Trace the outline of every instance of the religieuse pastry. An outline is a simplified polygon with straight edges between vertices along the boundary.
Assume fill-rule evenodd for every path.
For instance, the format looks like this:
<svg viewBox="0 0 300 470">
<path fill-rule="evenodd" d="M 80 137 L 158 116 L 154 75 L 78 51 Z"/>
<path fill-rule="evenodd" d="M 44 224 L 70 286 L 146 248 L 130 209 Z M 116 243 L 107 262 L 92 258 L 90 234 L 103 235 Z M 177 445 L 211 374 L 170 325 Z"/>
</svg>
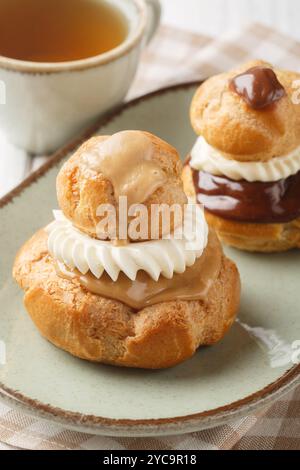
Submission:
<svg viewBox="0 0 300 470">
<path fill-rule="evenodd" d="M 124 131 L 110 136 L 94 137 L 88 141 L 64 164 L 57 178 L 57 194 L 61 211 L 54 211 L 54 221 L 36 233 L 21 249 L 16 258 L 13 273 L 15 278 L 25 293 L 25 307 L 42 335 L 57 346 L 83 359 L 122 366 L 145 368 L 164 368 L 175 365 L 192 356 L 200 345 L 212 345 L 223 337 L 234 321 L 239 304 L 240 292 L 239 274 L 234 263 L 225 257 L 214 231 L 209 232 L 201 206 L 187 201 L 181 178 L 182 166 L 176 150 L 152 134 L 139 131 Z M 178 214 L 172 213 L 168 231 L 161 215 L 153 238 L 148 225 L 148 210 L 163 205 L 164 209 L 173 206 L 182 210 L 184 216 L 178 224 Z M 108 227 L 113 218 L 115 208 L 116 234 Z M 128 199 L 128 212 L 130 217 L 126 218 L 124 198 Z M 147 230 L 132 230 L 142 223 L 146 225 Z M 140 224 L 135 225 L 137 212 L 141 213 Z M 125 228 L 125 239 L 119 235 Z"/>
<path fill-rule="evenodd" d="M 213 227 L 224 242 L 237 248 L 251 251 L 274 252 L 300 247 L 300 102 L 299 98 L 300 74 L 276 69 L 264 62 L 255 61 L 228 73 L 224 73 L 213 77 L 200 86 L 193 99 L 191 107 L 191 122 L 194 129 L 199 136 L 184 169 L 183 178 L 186 192 L 205 206 L 208 223 Z"/>
</svg>

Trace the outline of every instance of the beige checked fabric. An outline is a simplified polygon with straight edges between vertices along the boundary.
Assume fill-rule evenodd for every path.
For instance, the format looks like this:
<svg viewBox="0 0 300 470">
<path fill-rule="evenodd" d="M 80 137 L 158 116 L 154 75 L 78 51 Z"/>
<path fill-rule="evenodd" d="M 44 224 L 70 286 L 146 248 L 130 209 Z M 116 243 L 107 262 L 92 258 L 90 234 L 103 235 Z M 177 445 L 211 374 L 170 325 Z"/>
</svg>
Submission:
<svg viewBox="0 0 300 470">
<path fill-rule="evenodd" d="M 63 450 L 70 449 L 125 450 L 205 450 L 232 449 L 236 450 L 261 449 L 300 449 L 300 387 L 279 400 L 269 408 L 220 427 L 195 433 L 173 437 L 141 438 L 118 438 L 102 437 L 71 431 L 54 424 L 34 418 L 0 404 L 0 450 L 13 449 L 51 449 Z M 136 79 L 128 98 L 131 98 L 170 84 L 204 78 L 210 75 L 230 68 L 241 62 L 254 58 L 261 58 L 283 67 L 299 70 L 300 43 L 261 25 L 255 24 L 242 31 L 238 31 L 214 41 L 210 38 L 163 26 L 145 53 Z"/>
<path fill-rule="evenodd" d="M 234 32 L 223 36 L 217 40 L 165 26 L 162 28 L 144 54 L 142 63 L 130 93 L 129 98 L 172 84 L 206 78 L 212 75 L 229 69 L 240 63 L 253 59 L 262 59 L 284 68 L 300 71 L 300 43 L 276 31 L 260 24 L 251 24 L 246 30 Z"/>
</svg>

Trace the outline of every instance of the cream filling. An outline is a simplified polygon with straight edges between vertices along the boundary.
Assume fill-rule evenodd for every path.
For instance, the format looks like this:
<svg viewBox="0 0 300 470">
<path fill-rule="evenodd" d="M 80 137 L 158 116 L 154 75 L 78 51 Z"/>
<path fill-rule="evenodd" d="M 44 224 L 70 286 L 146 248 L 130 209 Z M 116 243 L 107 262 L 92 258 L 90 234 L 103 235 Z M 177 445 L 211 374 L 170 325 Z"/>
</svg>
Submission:
<svg viewBox="0 0 300 470">
<path fill-rule="evenodd" d="M 202 254 L 207 245 L 208 237 L 208 228 L 202 208 L 190 202 L 185 208 L 182 226 L 176 229 L 174 233 L 167 238 L 142 242 L 130 243 L 124 246 L 116 246 L 111 242 L 94 239 L 76 229 L 61 211 L 54 211 L 54 221 L 46 229 L 48 236 L 48 249 L 51 255 L 58 261 L 63 263 L 70 269 L 76 269 L 83 274 L 91 272 L 98 280 L 105 271 L 114 282 L 122 271 L 130 280 L 135 281 L 138 271 L 145 271 L 153 280 L 157 281 L 161 275 L 169 279 L 173 277 L 174 273 L 182 273 L 196 261 Z"/>
<path fill-rule="evenodd" d="M 287 155 L 277 157 L 265 162 L 241 162 L 234 160 L 230 160 L 226 158 L 216 149 L 208 144 L 205 139 L 201 136 L 197 140 L 192 150 L 190 163 L 191 167 L 199 171 L 201 170 L 217 176 L 223 175 L 233 180 L 245 180 L 249 182 L 273 182 L 288 178 L 288 177 L 297 173 L 300 169 L 300 146 Z"/>
</svg>

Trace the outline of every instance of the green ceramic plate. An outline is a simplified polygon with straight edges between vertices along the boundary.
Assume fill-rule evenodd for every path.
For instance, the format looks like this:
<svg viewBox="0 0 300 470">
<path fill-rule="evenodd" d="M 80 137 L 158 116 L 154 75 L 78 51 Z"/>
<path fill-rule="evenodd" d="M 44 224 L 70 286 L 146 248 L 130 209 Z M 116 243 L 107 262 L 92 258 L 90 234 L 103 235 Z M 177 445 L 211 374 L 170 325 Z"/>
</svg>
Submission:
<svg viewBox="0 0 300 470">
<path fill-rule="evenodd" d="M 293 343 L 300 339 L 300 278 L 299 273 L 300 251 L 271 255 L 248 254 L 232 250 L 226 250 L 239 266 L 242 279 L 242 300 L 239 319 L 224 340 L 214 347 L 200 349 L 192 359 L 170 370 L 158 371 L 132 370 L 88 363 L 71 356 L 42 339 L 25 311 L 22 302 L 23 293 L 11 278 L 11 269 L 16 252 L 23 242 L 52 218 L 52 209 L 57 207 L 55 192 L 55 178 L 64 158 L 78 145 L 78 141 L 73 143 L 50 159 L 47 165 L 1 202 L 0 219 L 0 351 L 6 349 L 6 363 L 0 366 L 0 398 L 7 403 L 33 415 L 61 423 L 67 427 L 97 434 L 136 436 L 183 433 L 218 425 L 263 407 L 299 383 L 300 367 L 296 362 L 300 355 L 293 348 Z M 190 149 L 195 139 L 188 117 L 189 106 L 196 84 L 190 84 L 171 88 L 146 96 L 123 107 L 87 134 L 96 133 L 110 134 L 123 129 L 143 129 L 155 133 L 178 148 L 183 158 Z"/>
</svg>

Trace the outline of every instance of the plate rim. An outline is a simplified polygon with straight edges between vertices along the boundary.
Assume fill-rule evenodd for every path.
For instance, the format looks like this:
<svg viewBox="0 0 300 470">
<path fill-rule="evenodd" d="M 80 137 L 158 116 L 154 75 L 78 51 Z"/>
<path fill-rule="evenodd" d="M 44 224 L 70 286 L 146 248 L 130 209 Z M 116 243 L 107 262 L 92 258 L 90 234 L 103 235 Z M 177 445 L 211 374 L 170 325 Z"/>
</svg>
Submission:
<svg viewBox="0 0 300 470">
<path fill-rule="evenodd" d="M 17 405 L 29 414 L 38 415 L 43 418 L 52 421 L 57 421 L 65 425 L 85 427 L 90 429 L 113 428 L 120 431 L 140 427 L 147 428 L 168 427 L 175 424 L 188 424 L 192 422 L 203 423 L 213 419 L 220 421 L 228 415 L 233 418 L 247 412 L 247 409 L 261 403 L 269 402 L 279 394 L 283 394 L 300 384 L 300 364 L 296 364 L 276 380 L 265 387 L 241 399 L 223 406 L 200 412 L 182 416 L 163 418 L 141 419 L 117 419 L 85 414 L 64 409 L 40 402 L 39 400 L 30 398 L 0 382 L 0 397 L 4 402 L 8 402 L 12 407 Z M 93 125 L 81 133 L 79 137 L 72 140 L 52 154 L 44 164 L 3 197 L 0 200 L 0 210 L 8 205 L 27 188 L 39 179 L 59 163 L 62 159 L 103 127 L 111 122 L 125 111 L 141 103 L 170 92 L 175 92 L 201 85 L 204 80 L 196 80 L 172 85 L 144 94 L 117 107 L 97 120 Z"/>
</svg>

